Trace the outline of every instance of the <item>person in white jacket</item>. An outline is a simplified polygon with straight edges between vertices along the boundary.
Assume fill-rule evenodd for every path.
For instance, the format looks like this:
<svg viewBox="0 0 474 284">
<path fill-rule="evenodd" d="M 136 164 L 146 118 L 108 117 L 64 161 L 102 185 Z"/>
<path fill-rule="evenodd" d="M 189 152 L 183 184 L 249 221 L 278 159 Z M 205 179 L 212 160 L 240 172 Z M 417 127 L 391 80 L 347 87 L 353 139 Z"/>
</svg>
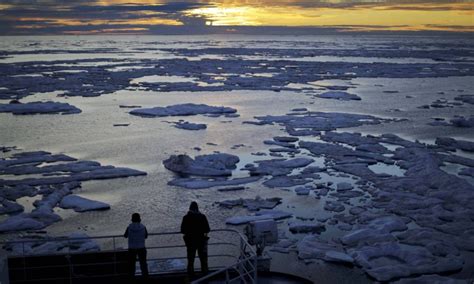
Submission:
<svg viewBox="0 0 474 284">
<path fill-rule="evenodd" d="M 130 269 L 130 274 L 133 278 L 135 275 L 135 265 L 137 257 L 138 256 L 141 272 L 142 270 L 142 276 L 146 278 L 148 277 L 148 269 L 146 257 L 147 253 L 145 245 L 145 239 L 149 236 L 146 227 L 141 223 L 141 219 L 139 213 L 134 213 L 131 220 L 132 222 L 127 228 L 124 234 L 124 238 L 128 238 L 128 245 Z"/>
</svg>

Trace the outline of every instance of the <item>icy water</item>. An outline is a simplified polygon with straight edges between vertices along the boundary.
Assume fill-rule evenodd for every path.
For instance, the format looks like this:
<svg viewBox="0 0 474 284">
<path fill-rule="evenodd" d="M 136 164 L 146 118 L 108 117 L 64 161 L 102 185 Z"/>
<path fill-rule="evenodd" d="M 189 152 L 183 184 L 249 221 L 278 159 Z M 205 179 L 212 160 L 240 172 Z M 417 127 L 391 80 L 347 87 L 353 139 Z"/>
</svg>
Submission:
<svg viewBox="0 0 474 284">
<path fill-rule="evenodd" d="M 0 104 L 7 104 L 13 98 L 21 102 L 50 101 L 67 103 L 82 110 L 77 114 L 14 115 L 10 113 L 0 113 L 0 146 L 15 146 L 22 151 L 47 151 L 54 154 L 63 153 L 74 158 L 145 171 L 148 175 L 118 179 L 85 181 L 75 193 L 83 197 L 108 203 L 111 210 L 80 213 L 58 208 L 54 210 L 64 219 L 43 229 L 52 235 L 66 235 L 77 230 L 92 235 L 122 234 L 132 212 L 140 212 L 150 232 L 176 231 L 191 200 L 198 200 L 202 211 L 208 216 L 212 228 L 244 228 L 225 225 L 225 220 L 232 216 L 252 214 L 244 208 L 225 209 L 215 203 L 228 199 L 281 197 L 283 202 L 274 209 L 291 212 L 294 217 L 279 222 L 279 229 L 290 239 L 300 240 L 307 234 L 293 234 L 288 231 L 288 223 L 303 218 L 332 218 L 336 213 L 322 209 L 328 196 L 316 198 L 313 192 L 308 196 L 295 194 L 294 187 L 270 188 L 261 183 L 266 179 L 244 185 L 246 190 L 222 192 L 209 188 L 195 190 L 167 185 L 176 176 L 161 163 L 174 154 L 198 155 L 219 152 L 237 155 L 241 160 L 232 177 L 248 177 L 248 172 L 239 170 L 246 164 L 271 157 L 268 150 L 276 147 L 262 143 L 276 136 L 289 136 L 284 126 L 246 124 L 257 116 L 284 115 L 296 108 L 305 108 L 309 111 L 361 114 L 393 120 L 387 123 L 336 128 L 337 132 L 360 133 L 364 135 L 394 134 L 408 141 L 434 144 L 436 137 L 449 137 L 470 142 L 474 141 L 473 127 L 457 127 L 449 123 L 456 115 L 469 119 L 474 113 L 473 105 L 458 98 L 474 95 L 474 41 L 472 37 L 396 36 L 341 35 L 337 36 L 215 36 L 145 36 L 3 37 L 0 43 Z M 302 275 L 318 283 L 369 283 L 374 281 L 359 268 L 316 260 L 308 261 L 298 260 L 295 250 L 286 254 L 271 252 L 274 270 Z M 147 118 L 128 114 L 133 108 L 120 108 L 119 105 L 149 107 L 175 105 L 183 102 L 235 108 L 240 117 L 183 116 Z M 375 162 L 368 167 L 375 173 L 403 177 L 406 171 L 398 165 Z M 355 182 L 353 176 L 333 170 L 321 173 L 315 183 Z M 336 89 L 359 96 L 360 100 L 319 99 L 316 95 Z M 175 128 L 171 122 L 181 120 L 207 124 L 207 129 L 194 131 Z M 326 240 L 342 236 L 348 232 L 328 223 L 320 238 Z M 441 168 L 473 185 L 472 176 L 457 175 L 465 165 Z M 454 278 L 472 278 L 472 264 L 468 260 L 462 270 L 455 273 Z M 345 203 L 347 209 L 365 203 L 358 196 Z M 33 196 L 19 201 L 25 208 L 25 212 L 32 209 Z M 458 149 L 456 155 L 474 160 L 473 152 Z M 298 137 L 304 141 L 322 141 L 318 135 Z M 380 144 L 394 152 L 398 146 L 391 144 Z M 325 167 L 324 163 L 315 158 L 314 166 Z M 1 238 L 15 237 L 17 233 L 4 233 Z M 430 125 L 437 118 L 446 125 Z M 308 156 L 309 152 L 305 150 L 295 156 Z M 357 147 L 341 143 L 351 150 Z M 465 225 L 473 228 L 473 219 Z M 261 151 L 265 156 L 251 155 Z M 7 215 L 1 215 L 0 220 L 6 220 Z M 284 152 L 282 158 L 292 157 Z M 366 193 L 362 198 L 371 199 Z"/>
</svg>

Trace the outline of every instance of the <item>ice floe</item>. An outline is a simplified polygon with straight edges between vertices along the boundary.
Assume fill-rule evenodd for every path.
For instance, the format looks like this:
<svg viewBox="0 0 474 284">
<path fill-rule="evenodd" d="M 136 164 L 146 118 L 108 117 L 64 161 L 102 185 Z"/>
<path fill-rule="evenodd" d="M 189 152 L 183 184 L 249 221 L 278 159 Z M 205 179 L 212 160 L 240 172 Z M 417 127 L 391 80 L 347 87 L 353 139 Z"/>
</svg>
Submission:
<svg viewBox="0 0 474 284">
<path fill-rule="evenodd" d="M 240 225 L 255 221 L 271 219 L 278 220 L 289 218 L 293 215 L 292 214 L 287 212 L 276 210 L 260 210 L 255 213 L 255 215 L 237 216 L 231 217 L 226 219 L 226 224 L 233 225 Z"/>
<path fill-rule="evenodd" d="M 196 156 L 194 159 L 186 155 L 173 155 L 163 161 L 163 165 L 169 170 L 177 173 L 202 176 L 229 176 L 232 174 L 232 170 L 236 168 L 236 164 L 240 161 L 239 157 L 234 155 L 222 153 L 218 153 L 214 154 Z"/>
<path fill-rule="evenodd" d="M 186 104 L 181 104 L 163 107 L 145 108 L 136 109 L 129 112 L 130 114 L 138 116 L 151 117 L 181 116 L 186 116 L 202 114 L 214 114 L 219 115 L 232 114 L 237 112 L 237 110 L 229 107 L 218 106 L 210 106 L 203 104 L 195 104 L 190 103 Z"/>
<path fill-rule="evenodd" d="M 328 91 L 330 92 L 320 93 L 322 94 L 317 94 L 316 97 L 320 98 L 329 99 L 333 99 L 346 101 L 355 100 L 361 100 L 361 98 L 359 96 L 345 92 L 339 91 Z"/>
<path fill-rule="evenodd" d="M 281 203 L 281 198 L 277 197 L 264 199 L 259 196 L 258 196 L 254 199 L 244 199 L 226 200 L 218 202 L 219 206 L 221 206 L 227 208 L 231 208 L 239 206 L 245 207 L 246 208 L 250 211 L 257 211 L 261 209 L 272 209 Z"/>
<path fill-rule="evenodd" d="M 177 128 L 187 130 L 202 130 L 207 128 L 207 124 L 193 123 L 185 121 L 179 121 L 181 122 L 176 122 L 174 126 Z"/>
<path fill-rule="evenodd" d="M 11 113 L 15 115 L 42 114 L 72 114 L 81 113 L 80 109 L 67 103 L 64 103 L 48 101 L 49 102 L 39 102 L 19 103 L 0 104 L 0 112 L 6 112 Z"/>
<path fill-rule="evenodd" d="M 289 224 L 289 228 L 290 232 L 295 233 L 320 233 L 326 230 L 325 225 L 320 223 L 308 222 L 304 222 L 299 221 L 295 222 L 290 222 Z"/>
<path fill-rule="evenodd" d="M 78 212 L 92 211 L 97 210 L 105 210 L 110 209 L 110 205 L 106 203 L 98 201 L 87 199 L 77 195 L 69 195 L 64 197 L 63 197 L 60 203 L 59 202 L 59 207 L 66 209 L 73 209 Z"/>
</svg>

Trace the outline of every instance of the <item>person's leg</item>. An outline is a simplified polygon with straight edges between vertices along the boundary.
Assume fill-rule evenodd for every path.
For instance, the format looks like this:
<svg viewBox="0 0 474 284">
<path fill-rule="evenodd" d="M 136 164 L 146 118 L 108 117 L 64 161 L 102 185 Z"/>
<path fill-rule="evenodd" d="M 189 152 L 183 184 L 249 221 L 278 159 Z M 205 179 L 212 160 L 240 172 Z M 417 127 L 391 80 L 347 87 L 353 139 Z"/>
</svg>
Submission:
<svg viewBox="0 0 474 284">
<path fill-rule="evenodd" d="M 148 277 L 149 271 L 148 273 L 147 256 L 147 252 L 145 248 L 138 250 L 138 256 L 140 264 L 140 268 L 142 272 L 142 276 L 144 277 Z"/>
<path fill-rule="evenodd" d="M 190 276 L 193 276 L 194 274 L 194 261 L 196 254 L 196 248 L 194 245 L 188 244 L 187 247 L 187 261 L 188 259 L 187 271 Z"/>
<path fill-rule="evenodd" d="M 201 271 L 204 273 L 208 273 L 208 256 L 207 245 L 207 241 L 204 241 L 200 243 L 198 249 L 198 253 L 201 265 Z"/>
<path fill-rule="evenodd" d="M 129 257 L 128 262 L 129 260 L 129 275 L 132 277 L 136 276 L 135 275 L 135 267 L 136 257 L 137 253 L 135 249 L 129 249 L 128 251 Z"/>
</svg>

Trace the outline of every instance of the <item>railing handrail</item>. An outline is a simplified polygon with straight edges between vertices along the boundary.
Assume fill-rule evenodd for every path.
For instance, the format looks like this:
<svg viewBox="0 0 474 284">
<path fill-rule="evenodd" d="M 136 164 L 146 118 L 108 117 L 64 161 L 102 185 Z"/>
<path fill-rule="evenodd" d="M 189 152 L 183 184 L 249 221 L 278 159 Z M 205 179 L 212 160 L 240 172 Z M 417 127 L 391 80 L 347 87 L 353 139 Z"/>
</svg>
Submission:
<svg viewBox="0 0 474 284">
<path fill-rule="evenodd" d="M 0 241 L 0 245 L 12 244 L 19 243 L 44 242 L 64 241 L 87 240 L 122 238 L 125 236 L 122 235 L 101 235 L 97 236 L 77 237 L 60 236 L 56 237 L 47 237 L 40 239 L 30 239 L 7 241 Z M 224 228 L 220 229 L 214 229 L 209 232 L 227 232 L 236 233 L 240 238 L 242 240 L 249 246 L 253 253 L 257 253 L 253 249 L 248 243 L 245 239 L 241 232 L 234 229 Z M 178 231 L 171 231 L 167 232 L 149 233 L 148 236 L 178 235 L 183 233 Z"/>
<path fill-rule="evenodd" d="M 250 272 L 245 272 L 242 276 L 240 272 L 238 278 L 249 276 L 253 283 L 256 283 L 256 272 L 257 268 L 256 266 L 257 254 L 253 247 L 248 242 L 241 232 L 234 229 L 224 228 L 219 229 L 210 230 L 210 233 L 221 232 L 227 232 L 235 234 L 240 238 L 240 256 L 238 256 L 237 261 L 231 265 L 222 268 L 192 282 L 193 283 L 199 283 L 202 281 L 209 279 L 222 273 L 228 273 L 230 270 L 246 263 L 251 263 L 252 268 Z M 42 243 L 55 242 L 69 242 L 89 240 L 99 240 L 108 239 L 113 240 L 114 245 L 112 251 L 123 250 L 127 250 L 123 247 L 117 248 L 115 245 L 115 238 L 124 238 L 124 235 L 101 235 L 99 236 L 69 237 L 65 236 L 53 237 L 46 237 L 39 239 L 28 239 L 9 241 L 0 241 L 0 248 L 7 244 L 21 244 L 38 242 Z M 55 252 L 42 254 L 34 253 L 27 253 L 23 250 L 22 254 L 11 256 L 18 257 L 36 256 L 47 255 L 64 254 L 69 255 L 89 253 L 87 252 L 77 252 L 73 251 L 54 253 Z M 174 231 L 170 231 L 166 232 L 161 232 L 149 233 L 148 236 L 157 236 L 178 235 L 182 232 Z M 171 246 L 150 246 L 145 248 L 154 249 L 164 249 L 176 247 L 185 247 L 185 245 L 179 245 Z M 218 240 L 218 243 L 211 243 L 208 245 L 232 245 L 237 247 L 238 245 L 232 242 L 226 243 Z M 109 252 L 112 250 L 100 250 L 104 252 Z M 252 272 L 254 273 L 254 278 L 249 274 Z M 217 255 L 222 257 L 227 255 Z M 177 257 L 181 259 L 185 257 Z"/>
</svg>

